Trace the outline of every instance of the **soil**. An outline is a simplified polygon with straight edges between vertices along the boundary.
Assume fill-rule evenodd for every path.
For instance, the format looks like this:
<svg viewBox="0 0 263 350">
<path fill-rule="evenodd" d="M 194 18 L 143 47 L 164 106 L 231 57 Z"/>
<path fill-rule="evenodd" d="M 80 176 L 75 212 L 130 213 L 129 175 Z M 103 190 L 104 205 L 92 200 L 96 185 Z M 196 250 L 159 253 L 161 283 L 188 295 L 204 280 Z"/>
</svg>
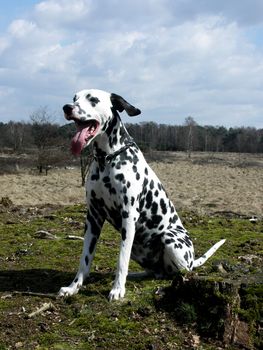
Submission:
<svg viewBox="0 0 263 350">
<path fill-rule="evenodd" d="M 152 167 L 159 177 L 177 209 L 180 210 L 185 209 L 197 212 L 201 214 L 230 213 L 245 216 L 262 216 L 263 210 L 263 155 L 216 153 L 193 153 L 190 158 L 184 152 L 156 152 L 146 155 Z M 7 197 L 16 205 L 29 205 L 33 206 L 46 204 L 65 205 L 85 202 L 85 191 L 81 184 L 80 168 L 76 165 L 73 167 L 50 169 L 47 175 L 39 175 L 36 169 L 35 171 L 20 168 L 18 173 L 0 175 L 0 197 Z"/>
</svg>

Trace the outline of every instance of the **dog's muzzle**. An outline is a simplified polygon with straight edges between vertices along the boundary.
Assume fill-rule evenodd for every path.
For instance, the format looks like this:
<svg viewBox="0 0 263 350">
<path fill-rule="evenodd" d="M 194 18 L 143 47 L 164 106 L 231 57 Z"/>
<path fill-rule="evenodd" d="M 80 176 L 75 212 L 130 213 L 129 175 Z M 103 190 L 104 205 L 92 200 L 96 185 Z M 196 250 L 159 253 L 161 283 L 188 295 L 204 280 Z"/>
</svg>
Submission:
<svg viewBox="0 0 263 350">
<path fill-rule="evenodd" d="M 63 109 L 65 117 L 67 120 L 71 120 L 73 119 L 74 121 L 75 117 L 73 116 L 73 112 L 74 106 L 70 104 L 67 104 L 63 106 Z"/>
<path fill-rule="evenodd" d="M 71 104 L 67 104 L 63 106 L 64 115 L 67 120 L 73 120 L 75 123 L 77 127 L 77 131 L 76 135 L 73 137 L 71 144 L 71 150 L 73 154 L 78 155 L 79 155 L 84 147 L 95 137 L 98 132 L 100 125 L 99 121 L 94 118 L 92 119 L 80 117 L 74 113 L 75 106 Z"/>
</svg>

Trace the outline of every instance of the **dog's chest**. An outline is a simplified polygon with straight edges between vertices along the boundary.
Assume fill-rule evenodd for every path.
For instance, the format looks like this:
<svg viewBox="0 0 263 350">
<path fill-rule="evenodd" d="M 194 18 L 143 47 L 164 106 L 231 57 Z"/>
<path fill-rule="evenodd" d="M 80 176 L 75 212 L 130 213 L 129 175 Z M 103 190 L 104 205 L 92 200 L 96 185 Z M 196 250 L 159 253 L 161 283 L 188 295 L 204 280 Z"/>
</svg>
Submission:
<svg viewBox="0 0 263 350">
<path fill-rule="evenodd" d="M 140 168 L 132 163 L 131 162 L 127 162 L 120 167 L 113 162 L 105 165 L 102 171 L 95 161 L 91 166 L 90 174 L 87 180 L 86 189 L 87 200 L 89 203 L 89 198 L 92 197 L 91 192 L 93 193 L 93 197 L 99 200 L 103 198 L 103 203 L 106 208 L 119 210 L 124 207 L 131 207 L 131 204 L 138 202 L 138 197 L 141 192 L 144 179 L 140 173 Z"/>
</svg>

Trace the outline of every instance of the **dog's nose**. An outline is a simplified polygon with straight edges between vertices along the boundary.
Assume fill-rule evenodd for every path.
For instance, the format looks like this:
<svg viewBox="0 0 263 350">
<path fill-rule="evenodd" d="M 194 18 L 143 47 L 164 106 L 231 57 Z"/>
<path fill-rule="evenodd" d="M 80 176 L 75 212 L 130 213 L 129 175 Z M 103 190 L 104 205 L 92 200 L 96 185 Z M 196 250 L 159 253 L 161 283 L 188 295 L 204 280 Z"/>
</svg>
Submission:
<svg viewBox="0 0 263 350">
<path fill-rule="evenodd" d="M 70 104 L 67 104 L 63 106 L 63 110 L 66 116 L 71 116 L 72 114 L 72 113 L 74 106 Z"/>
</svg>

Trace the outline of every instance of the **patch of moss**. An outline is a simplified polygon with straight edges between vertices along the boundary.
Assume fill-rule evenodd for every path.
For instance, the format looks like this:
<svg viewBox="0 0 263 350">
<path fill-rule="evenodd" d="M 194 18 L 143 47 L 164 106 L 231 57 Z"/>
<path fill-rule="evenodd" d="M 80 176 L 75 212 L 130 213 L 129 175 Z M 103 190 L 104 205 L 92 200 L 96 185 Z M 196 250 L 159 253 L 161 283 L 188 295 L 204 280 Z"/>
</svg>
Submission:
<svg viewBox="0 0 263 350">
<path fill-rule="evenodd" d="M 119 251 L 120 234 L 108 224 L 104 225 L 98 245 L 90 277 L 77 295 L 65 300 L 52 300 L 56 309 L 30 320 L 25 317 L 26 313 L 34 311 L 47 299 L 37 297 L 11 294 L 15 290 L 48 293 L 57 293 L 60 287 L 71 282 L 76 272 L 82 247 L 82 241 L 69 241 L 64 238 L 69 234 L 82 236 L 86 212 L 85 205 L 78 205 L 61 208 L 20 208 L 0 213 L 0 258 L 1 268 L 0 275 L 0 325 L 1 339 L 0 348 L 14 348 L 16 342 L 21 342 L 24 349 L 114 349 L 118 348 L 131 349 L 142 349 L 153 348 L 160 349 L 191 348 L 189 337 L 189 324 L 195 324 L 198 317 L 199 309 L 189 300 L 180 299 L 180 295 L 171 294 L 166 307 L 161 307 L 161 295 L 171 284 L 171 280 L 139 279 L 128 279 L 126 286 L 126 297 L 121 301 L 109 303 L 107 298 L 113 282 Z M 242 255 L 251 254 L 262 257 L 263 246 L 262 241 L 262 221 L 252 225 L 248 220 L 206 217 L 185 213 L 184 217 L 194 243 L 197 256 L 203 255 L 218 239 L 226 238 L 227 241 L 206 264 L 194 272 L 208 277 L 208 284 L 228 278 L 239 280 L 244 268 L 249 270 L 248 274 L 256 275 L 261 267 L 256 262 L 250 265 L 238 258 Z M 252 293 L 247 289 L 244 293 L 244 301 L 239 310 L 241 316 L 246 320 L 261 317 L 258 313 L 250 314 L 250 308 L 260 308 L 262 301 L 259 290 L 254 291 L 255 297 L 251 297 Z M 201 298 L 201 292 L 208 301 L 210 297 L 216 305 L 225 298 L 226 303 L 228 294 L 221 290 L 213 292 L 208 288 L 200 291 L 200 295 L 193 294 L 192 298 Z M 35 232 L 42 229 L 49 231 L 57 236 L 59 240 L 44 240 L 36 237 Z M 226 261 L 230 266 L 225 275 L 214 271 L 213 263 L 217 261 Z M 217 349 L 217 344 L 210 343 L 205 339 L 200 339 L 200 346 L 205 350 Z M 202 334 L 206 334 L 210 337 L 221 330 L 210 332 L 209 318 L 202 322 L 204 329 Z M 141 271 L 136 263 L 131 262 L 130 271 Z M 183 325 L 179 326 L 174 317 L 177 312 L 181 317 Z M 214 314 L 220 312 L 220 308 L 214 307 L 209 310 Z M 202 308 L 207 309 L 207 303 L 202 300 Z M 9 294 L 11 298 L 1 299 Z"/>
</svg>

